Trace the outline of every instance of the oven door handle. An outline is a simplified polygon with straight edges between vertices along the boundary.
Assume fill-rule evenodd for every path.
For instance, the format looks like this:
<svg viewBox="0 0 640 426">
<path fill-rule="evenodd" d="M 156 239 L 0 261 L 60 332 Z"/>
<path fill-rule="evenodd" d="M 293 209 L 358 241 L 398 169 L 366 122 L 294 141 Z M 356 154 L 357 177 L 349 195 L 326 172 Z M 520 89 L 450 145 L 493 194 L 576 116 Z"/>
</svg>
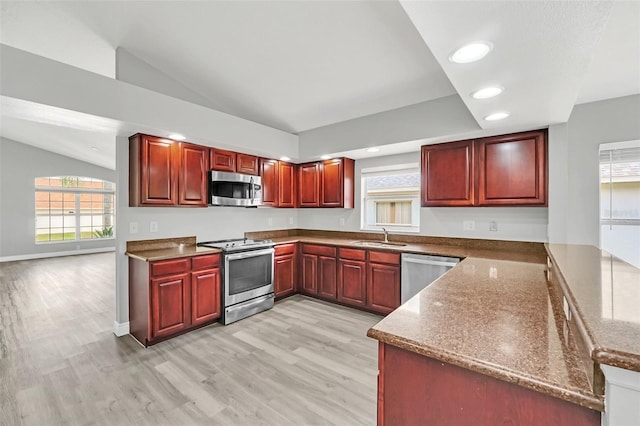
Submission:
<svg viewBox="0 0 640 426">
<path fill-rule="evenodd" d="M 225 255 L 225 260 L 238 260 L 253 257 L 271 254 L 275 252 L 274 248 L 267 248 L 269 249 L 254 250 L 233 254 Z"/>
</svg>

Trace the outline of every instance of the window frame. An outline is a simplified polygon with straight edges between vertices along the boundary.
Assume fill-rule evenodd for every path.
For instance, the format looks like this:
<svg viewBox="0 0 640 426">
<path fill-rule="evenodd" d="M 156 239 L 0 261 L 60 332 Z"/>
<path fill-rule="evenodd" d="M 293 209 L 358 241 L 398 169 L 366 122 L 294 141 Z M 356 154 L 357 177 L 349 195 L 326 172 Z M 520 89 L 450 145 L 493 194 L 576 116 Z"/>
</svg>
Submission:
<svg viewBox="0 0 640 426">
<path fill-rule="evenodd" d="M 390 175 L 398 175 L 414 173 L 420 174 L 420 167 L 419 163 L 407 163 L 365 168 L 360 171 L 361 190 L 360 199 L 361 203 L 360 222 L 360 229 L 364 231 L 380 231 L 383 227 L 392 232 L 413 233 L 420 233 L 420 215 L 421 211 L 420 196 L 420 187 L 412 191 L 413 193 L 404 197 L 395 193 L 391 193 L 388 195 L 380 195 L 376 197 L 367 197 L 367 188 L 366 179 L 370 177 Z M 412 225 L 382 224 L 369 224 L 367 212 L 370 210 L 369 205 L 372 202 L 375 216 L 375 200 L 386 201 L 411 201 L 411 205 Z M 373 223 L 377 219 L 374 216 Z"/>
<path fill-rule="evenodd" d="M 90 241 L 114 240 L 116 236 L 115 201 L 116 203 L 116 183 L 108 180 L 84 176 L 42 176 L 34 178 L 34 241 L 36 245 L 44 244 L 75 243 Z M 49 235 L 51 235 L 51 214 L 47 215 L 38 215 L 37 193 L 62 193 L 73 194 L 75 198 L 74 203 L 74 211 L 75 225 L 74 227 L 75 239 L 64 239 L 64 226 L 63 229 L 63 239 L 57 240 L 38 241 L 38 230 L 43 228 L 37 228 L 38 216 L 49 217 Z M 112 195 L 112 225 L 110 225 L 113 231 L 112 236 L 106 237 L 81 238 L 82 230 L 81 218 L 88 215 L 82 213 L 81 202 L 81 194 L 102 195 L 108 194 Z M 40 179 L 52 179 L 54 178 L 58 179 L 67 178 L 75 179 L 76 186 L 56 186 L 38 185 L 36 182 Z M 98 181 L 103 183 L 103 188 L 90 188 L 77 186 L 77 182 L 86 179 L 93 181 Z M 104 188 L 104 183 L 110 184 L 113 188 L 109 189 Z M 64 216 L 63 212 L 60 216 Z"/>
</svg>

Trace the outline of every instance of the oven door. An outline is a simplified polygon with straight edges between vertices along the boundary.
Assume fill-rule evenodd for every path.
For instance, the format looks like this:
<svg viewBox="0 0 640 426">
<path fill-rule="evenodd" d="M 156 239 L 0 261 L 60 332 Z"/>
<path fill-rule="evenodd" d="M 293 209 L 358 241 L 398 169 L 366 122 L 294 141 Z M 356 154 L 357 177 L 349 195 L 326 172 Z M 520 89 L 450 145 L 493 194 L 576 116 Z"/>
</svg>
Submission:
<svg viewBox="0 0 640 426">
<path fill-rule="evenodd" d="M 225 289 L 224 304 L 226 307 L 272 293 L 274 290 L 274 272 L 273 268 L 274 260 L 274 248 L 268 248 L 237 253 L 225 254 L 224 275 L 224 285 Z"/>
</svg>

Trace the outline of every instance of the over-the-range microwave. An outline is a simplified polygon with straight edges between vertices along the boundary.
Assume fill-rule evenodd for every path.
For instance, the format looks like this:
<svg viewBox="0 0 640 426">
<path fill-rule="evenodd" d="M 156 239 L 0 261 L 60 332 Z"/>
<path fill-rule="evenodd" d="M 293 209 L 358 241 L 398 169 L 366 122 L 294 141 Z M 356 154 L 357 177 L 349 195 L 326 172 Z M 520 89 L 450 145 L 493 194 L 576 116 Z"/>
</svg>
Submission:
<svg viewBox="0 0 640 426">
<path fill-rule="evenodd" d="M 251 207 L 262 205 L 262 190 L 261 177 L 238 173 L 213 171 L 209 171 L 209 205 L 214 206 L 228 206 Z"/>
</svg>

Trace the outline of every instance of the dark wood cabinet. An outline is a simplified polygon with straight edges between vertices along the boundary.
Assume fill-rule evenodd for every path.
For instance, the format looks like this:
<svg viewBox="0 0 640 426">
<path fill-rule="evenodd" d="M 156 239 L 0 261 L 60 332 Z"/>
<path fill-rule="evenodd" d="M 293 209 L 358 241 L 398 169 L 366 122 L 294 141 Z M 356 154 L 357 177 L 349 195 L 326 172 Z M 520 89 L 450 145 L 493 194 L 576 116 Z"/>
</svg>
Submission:
<svg viewBox="0 0 640 426">
<path fill-rule="evenodd" d="M 546 206 L 548 194 L 547 130 L 532 131 L 463 141 L 422 146 L 422 177 L 422 206 L 428 207 L 439 206 Z"/>
<path fill-rule="evenodd" d="M 366 277 L 366 250 L 340 248 L 339 252 L 338 267 L 338 301 L 354 306 L 365 307 L 367 296 Z"/>
<path fill-rule="evenodd" d="M 298 166 L 298 203 L 299 207 L 322 207 L 327 208 L 336 207 L 353 208 L 354 204 L 354 160 L 347 158 L 338 158 L 321 162 L 307 163 Z"/>
<path fill-rule="evenodd" d="M 337 300 L 337 282 L 336 257 L 318 256 L 317 265 L 318 276 L 317 279 L 318 295 L 329 300 Z"/>
<path fill-rule="evenodd" d="M 254 175 L 259 175 L 259 157 L 251 155 L 242 153 L 237 153 L 236 158 L 236 172 Z"/>
<path fill-rule="evenodd" d="M 367 268 L 367 307 L 372 310 L 386 315 L 400 306 L 401 289 L 400 274 L 400 255 L 396 253 L 369 251 L 369 262 Z"/>
<path fill-rule="evenodd" d="M 189 315 L 189 296 L 190 278 L 188 273 L 184 273 L 160 278 L 151 278 L 151 312 L 152 318 L 151 323 L 152 327 L 151 334 L 151 339 L 173 334 L 183 330 L 188 327 L 190 318 Z"/>
<path fill-rule="evenodd" d="M 278 160 L 262 158 L 260 161 L 260 174 L 262 182 L 262 201 L 264 206 L 278 207 L 279 196 L 278 198 L 279 183 L 279 169 Z"/>
<path fill-rule="evenodd" d="M 129 176 L 130 180 L 129 191 L 129 203 L 131 207 L 142 206 L 180 206 L 207 207 L 207 171 L 209 166 L 208 155 L 208 148 L 197 145 L 141 134 L 136 134 L 130 138 L 129 155 Z"/>
<path fill-rule="evenodd" d="M 296 207 L 296 189 L 297 185 L 296 172 L 296 166 L 290 163 L 279 161 L 278 164 L 278 207 L 291 208 Z"/>
<path fill-rule="evenodd" d="M 382 426 L 430 424 L 455 425 L 495 425 L 499 424 L 556 425 L 601 425 L 601 413 L 568 401 L 512 383 L 380 342 L 379 350 L 378 405 L 377 425 Z"/>
<path fill-rule="evenodd" d="M 422 183 L 422 206 L 473 206 L 475 201 L 474 170 L 474 140 L 463 141 L 423 146 L 422 151 L 421 175 Z"/>
<path fill-rule="evenodd" d="M 236 172 L 236 152 L 223 150 L 215 148 L 210 148 L 210 166 L 212 170 L 221 171 L 232 172 Z"/>
<path fill-rule="evenodd" d="M 176 157 L 179 151 L 178 142 L 163 138 L 140 134 L 136 134 L 130 138 L 129 152 L 130 182 L 129 194 L 130 198 L 129 206 L 170 206 L 177 205 L 178 199 L 178 178 Z"/>
<path fill-rule="evenodd" d="M 336 299 L 336 247 L 308 244 L 302 244 L 301 269 L 301 292 L 310 295 L 318 296 L 324 298 L 334 300 Z"/>
<path fill-rule="evenodd" d="M 547 205 L 547 182 L 546 131 L 541 130 L 477 139 L 476 144 L 478 163 L 478 205 L 482 206 L 499 205 Z"/>
<path fill-rule="evenodd" d="M 320 202 L 319 193 L 320 163 L 312 163 L 302 164 L 298 166 L 298 178 L 299 176 L 298 193 L 299 207 L 320 207 Z"/>
<path fill-rule="evenodd" d="M 146 346 L 214 321 L 220 316 L 221 310 L 220 288 L 221 280 L 219 254 L 213 254 L 168 260 L 147 262 L 134 258 L 129 258 L 129 309 L 130 333 L 139 341 Z"/>
<path fill-rule="evenodd" d="M 185 143 L 179 144 L 180 152 L 180 157 L 178 187 L 179 198 L 178 199 L 178 204 L 183 205 L 189 205 L 205 207 L 208 205 L 207 195 L 208 191 L 208 181 L 207 172 L 209 169 L 209 149 L 205 147 L 197 145 Z"/>
<path fill-rule="evenodd" d="M 274 268 L 274 293 L 277 298 L 281 298 L 295 293 L 296 291 L 297 272 L 296 251 L 296 244 L 294 243 L 278 245 L 275 247 Z"/>
</svg>

